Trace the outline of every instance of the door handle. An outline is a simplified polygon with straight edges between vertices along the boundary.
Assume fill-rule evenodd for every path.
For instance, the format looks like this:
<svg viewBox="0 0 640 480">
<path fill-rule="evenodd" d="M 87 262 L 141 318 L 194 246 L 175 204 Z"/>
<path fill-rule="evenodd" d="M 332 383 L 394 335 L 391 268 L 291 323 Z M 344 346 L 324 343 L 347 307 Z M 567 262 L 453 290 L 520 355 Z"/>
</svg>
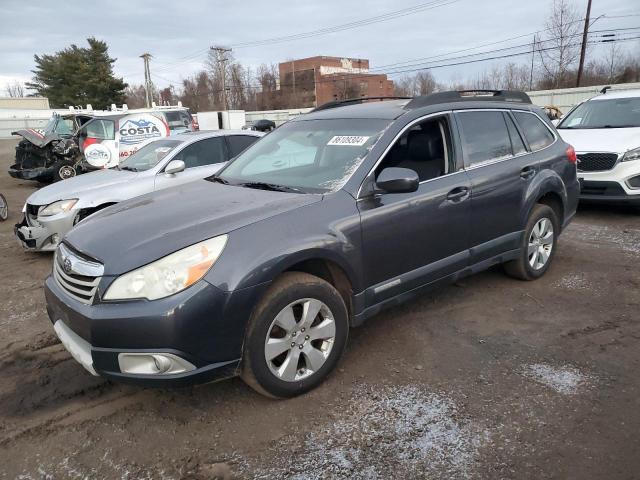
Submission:
<svg viewBox="0 0 640 480">
<path fill-rule="evenodd" d="M 528 166 L 522 169 L 520 173 L 520 177 L 525 180 L 531 178 L 536 172 L 534 167 Z"/>
<path fill-rule="evenodd" d="M 469 193 L 469 187 L 456 187 L 448 193 L 446 199 L 453 202 L 457 202 L 462 201 L 468 197 Z"/>
</svg>

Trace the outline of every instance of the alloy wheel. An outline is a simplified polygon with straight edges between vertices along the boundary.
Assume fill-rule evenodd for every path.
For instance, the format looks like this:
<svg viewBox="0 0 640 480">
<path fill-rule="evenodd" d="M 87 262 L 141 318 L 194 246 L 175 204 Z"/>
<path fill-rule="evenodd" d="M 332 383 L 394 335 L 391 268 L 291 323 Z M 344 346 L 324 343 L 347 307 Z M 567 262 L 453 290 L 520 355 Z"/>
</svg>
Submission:
<svg viewBox="0 0 640 480">
<path fill-rule="evenodd" d="M 334 344 L 336 333 L 336 327 L 334 317 L 327 305 L 317 299 L 305 298 L 291 303 L 281 310 L 270 325 L 264 345 L 265 359 L 271 372 L 279 379 L 288 382 L 294 382 L 307 378 L 316 372 L 324 365 L 330 354 Z"/>
<path fill-rule="evenodd" d="M 70 166 L 66 165 L 61 167 L 60 167 L 58 172 L 59 176 L 62 180 L 73 177 L 77 174 L 74 168 Z"/>
<path fill-rule="evenodd" d="M 541 270 L 547 263 L 552 251 L 554 239 L 554 234 L 553 223 L 548 218 L 544 217 L 536 222 L 529 237 L 527 254 L 530 266 L 535 270 Z"/>
</svg>

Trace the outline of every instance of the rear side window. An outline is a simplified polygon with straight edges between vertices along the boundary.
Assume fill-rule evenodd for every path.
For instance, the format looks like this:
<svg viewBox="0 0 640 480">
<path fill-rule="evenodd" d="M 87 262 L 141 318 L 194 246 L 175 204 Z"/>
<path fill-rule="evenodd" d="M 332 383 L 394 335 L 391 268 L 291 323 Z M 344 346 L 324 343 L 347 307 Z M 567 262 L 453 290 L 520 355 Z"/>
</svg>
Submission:
<svg viewBox="0 0 640 480">
<path fill-rule="evenodd" d="M 505 118 L 511 140 L 514 155 L 522 154 L 527 152 L 526 148 L 522 139 L 513 121 L 509 115 L 505 113 Z"/>
<path fill-rule="evenodd" d="M 184 148 L 174 159 L 179 159 L 184 162 L 186 168 L 191 168 L 205 166 L 226 161 L 223 137 L 214 137 L 202 140 L 193 143 Z"/>
<path fill-rule="evenodd" d="M 554 142 L 554 136 L 543 122 L 534 114 L 523 112 L 513 112 L 513 113 L 527 140 L 532 151 L 540 150 Z"/>
<path fill-rule="evenodd" d="M 469 166 L 492 160 L 501 159 L 507 157 L 512 156 L 512 151 L 511 142 L 504 117 L 501 111 L 477 111 L 473 112 L 459 112 L 457 116 L 461 129 L 464 150 Z"/>
<path fill-rule="evenodd" d="M 259 137 L 252 136 L 246 135 L 235 135 L 227 137 L 229 143 L 230 153 L 230 157 L 232 158 L 236 156 L 255 142 Z"/>
</svg>

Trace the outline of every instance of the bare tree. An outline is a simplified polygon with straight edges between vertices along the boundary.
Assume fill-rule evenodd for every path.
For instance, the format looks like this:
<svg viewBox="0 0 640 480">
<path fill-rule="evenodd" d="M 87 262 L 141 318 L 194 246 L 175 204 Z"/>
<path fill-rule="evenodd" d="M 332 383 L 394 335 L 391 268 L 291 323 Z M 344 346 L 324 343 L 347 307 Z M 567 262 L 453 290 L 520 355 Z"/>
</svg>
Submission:
<svg viewBox="0 0 640 480">
<path fill-rule="evenodd" d="M 567 85 L 568 72 L 579 57 L 580 45 L 580 17 L 574 5 L 567 0 L 554 0 L 552 11 L 545 24 L 546 28 L 546 35 L 541 42 L 541 46 L 538 51 L 540 58 L 540 64 L 544 73 L 544 79 L 549 86 L 557 88 Z"/>
<path fill-rule="evenodd" d="M 125 90 L 125 102 L 129 108 L 144 108 L 146 101 L 146 96 L 145 89 L 143 85 L 129 85 Z"/>
<path fill-rule="evenodd" d="M 13 98 L 20 98 L 25 97 L 24 85 L 21 82 L 15 81 L 12 83 L 7 85 L 5 89 L 7 96 Z"/>
<path fill-rule="evenodd" d="M 611 42 L 608 47 L 607 52 L 604 59 L 606 67 L 606 73 L 608 78 L 606 82 L 614 83 L 615 79 L 618 75 L 621 64 L 623 60 L 623 53 L 622 48 L 619 44 L 615 42 Z"/>
</svg>

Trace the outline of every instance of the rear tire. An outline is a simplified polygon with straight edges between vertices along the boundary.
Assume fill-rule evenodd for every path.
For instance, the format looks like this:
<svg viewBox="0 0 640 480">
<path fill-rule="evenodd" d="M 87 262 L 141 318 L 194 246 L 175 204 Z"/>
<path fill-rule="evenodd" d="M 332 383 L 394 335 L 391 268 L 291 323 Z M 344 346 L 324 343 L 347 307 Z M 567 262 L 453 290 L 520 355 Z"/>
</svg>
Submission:
<svg viewBox="0 0 640 480">
<path fill-rule="evenodd" d="M 299 272 L 285 272 L 271 286 L 253 312 L 246 336 L 242 362 L 241 378 L 258 393 L 274 398 L 288 398 L 304 393 L 318 386 L 336 366 L 346 346 L 349 328 L 348 315 L 344 301 L 336 289 L 327 282 L 310 274 Z"/>
<path fill-rule="evenodd" d="M 555 255 L 557 239 L 559 232 L 559 222 L 556 214 L 552 208 L 546 205 L 536 204 L 531 213 L 524 232 L 521 247 L 521 253 L 518 258 L 504 264 L 504 270 L 508 275 L 521 280 L 529 281 L 537 279 L 544 275 L 550 266 Z"/>
</svg>

